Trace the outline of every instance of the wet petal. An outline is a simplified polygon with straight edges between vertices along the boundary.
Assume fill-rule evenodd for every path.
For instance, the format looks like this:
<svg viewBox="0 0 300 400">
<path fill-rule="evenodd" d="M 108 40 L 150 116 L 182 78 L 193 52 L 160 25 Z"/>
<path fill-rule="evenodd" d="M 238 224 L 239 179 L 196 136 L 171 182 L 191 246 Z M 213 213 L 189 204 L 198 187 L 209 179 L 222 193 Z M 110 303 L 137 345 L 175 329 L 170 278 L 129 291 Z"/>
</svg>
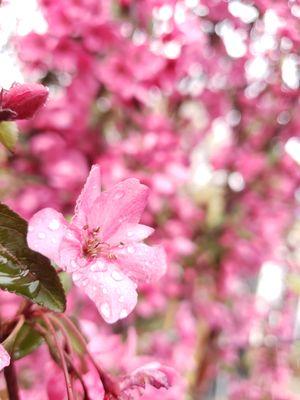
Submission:
<svg viewBox="0 0 300 400">
<path fill-rule="evenodd" d="M 107 242 L 112 246 L 117 245 L 121 243 L 127 244 L 141 241 L 145 239 L 151 235 L 154 231 L 154 229 L 148 226 L 141 224 L 126 223 L 121 225 L 114 235 L 109 238 Z"/>
<path fill-rule="evenodd" d="M 85 184 L 77 200 L 75 209 L 75 213 L 73 218 L 72 223 L 79 227 L 82 227 L 87 224 L 87 215 L 90 211 L 96 199 L 100 196 L 101 190 L 101 182 L 100 169 L 98 165 L 93 165 Z"/>
<path fill-rule="evenodd" d="M 68 272 L 73 272 L 85 266 L 87 262 L 82 254 L 82 249 L 83 239 L 81 231 L 75 225 L 71 225 L 66 231 L 60 246 L 59 251 L 60 260 L 59 258 L 59 264 L 61 268 Z"/>
<path fill-rule="evenodd" d="M 151 246 L 141 243 L 134 243 L 127 246 L 125 246 L 114 251 L 117 258 L 117 262 L 119 267 L 126 275 L 137 283 L 147 283 L 155 281 L 161 278 L 165 273 L 167 268 L 166 255 L 162 246 Z"/>
<path fill-rule="evenodd" d="M 101 227 L 102 239 L 106 241 L 118 230 L 120 226 L 126 223 L 138 223 L 146 204 L 149 190 L 146 186 L 141 184 L 138 179 L 128 179 L 116 185 L 107 191 L 101 193 L 101 195 L 95 202 L 88 217 L 89 222 L 89 226 L 94 228 Z"/>
<path fill-rule="evenodd" d="M 73 280 L 76 285 L 82 288 L 89 297 L 96 305 L 103 319 L 108 323 L 113 323 L 128 316 L 135 306 L 137 302 L 137 298 L 136 285 L 115 266 L 104 261 L 98 260 L 91 264 L 87 267 L 79 270 L 72 274 Z"/>
<path fill-rule="evenodd" d="M 62 214 L 51 208 L 46 208 L 33 215 L 28 224 L 27 242 L 30 248 L 46 256 L 58 264 L 59 262 L 59 249 L 68 225 Z"/>
<path fill-rule="evenodd" d="M 10 357 L 9 355 L 2 345 L 0 343 L 0 371 L 5 367 L 9 365 L 10 363 Z"/>
</svg>

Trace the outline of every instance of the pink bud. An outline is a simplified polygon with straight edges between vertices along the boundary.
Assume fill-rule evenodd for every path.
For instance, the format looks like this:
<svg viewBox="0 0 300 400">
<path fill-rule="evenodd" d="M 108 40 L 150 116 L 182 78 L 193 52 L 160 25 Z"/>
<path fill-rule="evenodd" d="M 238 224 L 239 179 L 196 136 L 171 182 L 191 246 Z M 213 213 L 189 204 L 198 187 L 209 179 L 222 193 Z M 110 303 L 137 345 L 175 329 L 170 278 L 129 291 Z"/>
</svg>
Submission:
<svg viewBox="0 0 300 400">
<path fill-rule="evenodd" d="M 44 85 L 33 83 L 28 84 L 16 84 L 11 87 L 8 91 L 4 91 L 2 97 L 2 102 L 1 106 L 2 110 L 9 110 L 16 115 L 11 119 L 24 119 L 31 118 L 40 107 L 43 106 L 48 96 L 48 90 Z"/>
</svg>

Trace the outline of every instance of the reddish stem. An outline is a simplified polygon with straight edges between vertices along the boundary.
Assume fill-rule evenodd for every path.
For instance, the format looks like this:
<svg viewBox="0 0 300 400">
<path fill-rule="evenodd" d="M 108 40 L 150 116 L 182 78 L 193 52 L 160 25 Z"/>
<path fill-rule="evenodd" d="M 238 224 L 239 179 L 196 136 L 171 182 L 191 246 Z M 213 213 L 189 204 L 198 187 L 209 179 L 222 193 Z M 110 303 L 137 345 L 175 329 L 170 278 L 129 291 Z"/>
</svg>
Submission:
<svg viewBox="0 0 300 400">
<path fill-rule="evenodd" d="M 60 344 L 55 330 L 51 322 L 46 314 L 45 313 L 42 317 L 47 326 L 51 332 L 53 336 L 56 345 L 60 358 L 64 375 L 66 384 L 68 399 L 69 400 L 75 400 L 74 397 L 72 386 L 64 354 L 63 350 Z"/>
<path fill-rule="evenodd" d="M 104 389 L 107 394 L 110 394 L 116 398 L 118 398 L 118 396 L 120 392 L 119 388 L 116 382 L 107 374 L 100 368 L 89 351 L 85 340 L 81 333 L 74 323 L 68 318 L 65 315 L 61 314 L 61 317 L 72 330 L 77 337 L 81 344 L 85 350 L 85 351 L 96 370 L 102 382 L 103 386 Z"/>
<path fill-rule="evenodd" d="M 13 359 L 12 361 L 11 359 L 10 365 L 4 368 L 4 374 L 7 387 L 8 396 L 9 400 L 19 400 L 19 393 L 17 379 L 15 368 Z"/>
</svg>

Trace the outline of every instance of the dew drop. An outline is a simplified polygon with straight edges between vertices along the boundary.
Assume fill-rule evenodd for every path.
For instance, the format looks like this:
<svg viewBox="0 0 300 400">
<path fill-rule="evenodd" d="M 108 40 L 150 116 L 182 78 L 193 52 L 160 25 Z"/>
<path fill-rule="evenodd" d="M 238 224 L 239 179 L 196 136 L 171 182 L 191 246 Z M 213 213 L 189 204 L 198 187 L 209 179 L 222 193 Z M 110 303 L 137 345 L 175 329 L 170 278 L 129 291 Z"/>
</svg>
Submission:
<svg viewBox="0 0 300 400">
<path fill-rule="evenodd" d="M 94 285 L 90 287 L 90 292 L 92 297 L 95 298 L 95 296 L 97 292 L 97 287 Z"/>
<path fill-rule="evenodd" d="M 124 296 L 120 296 L 118 300 L 119 300 L 120 303 L 123 303 L 125 299 Z"/>
<path fill-rule="evenodd" d="M 110 308 L 108 303 L 103 303 L 102 305 L 101 303 L 100 310 L 104 317 L 109 318 L 110 316 Z"/>
<path fill-rule="evenodd" d="M 99 260 L 98 261 L 94 263 L 91 267 L 91 271 L 96 272 L 105 272 L 107 269 L 107 267 L 105 263 Z"/>
<path fill-rule="evenodd" d="M 116 200 L 121 199 L 124 195 L 125 194 L 124 191 L 120 191 L 122 190 L 118 191 L 117 191 L 115 195 L 114 196 L 114 197 Z"/>
<path fill-rule="evenodd" d="M 81 282 L 81 286 L 85 287 L 85 285 L 86 287 L 88 283 L 88 279 L 83 279 Z"/>
<path fill-rule="evenodd" d="M 80 280 L 82 276 L 82 274 L 78 273 L 73 273 L 73 275 L 72 276 L 74 281 L 76 282 L 80 281 Z"/>
<path fill-rule="evenodd" d="M 53 220 L 49 223 L 48 228 L 53 231 L 58 230 L 60 226 L 60 222 L 56 219 Z"/>
<path fill-rule="evenodd" d="M 127 248 L 127 252 L 131 254 L 135 253 L 134 252 L 134 248 L 130 246 Z"/>
<path fill-rule="evenodd" d="M 35 294 L 39 289 L 40 285 L 39 281 L 35 281 L 31 282 L 28 286 L 28 289 L 30 293 L 31 294 Z"/>
<path fill-rule="evenodd" d="M 37 236 L 38 236 L 39 239 L 45 239 L 46 237 L 45 233 L 41 232 L 39 232 Z"/>
<path fill-rule="evenodd" d="M 92 272 L 95 272 L 99 270 L 99 268 L 97 264 L 93 264 L 90 268 Z"/>
<path fill-rule="evenodd" d="M 103 294 L 107 294 L 108 292 L 107 288 L 102 288 L 102 292 Z"/>
<path fill-rule="evenodd" d="M 111 274 L 112 278 L 116 281 L 120 281 L 123 280 L 123 277 L 118 271 L 114 270 L 114 272 L 113 270 Z"/>
<path fill-rule="evenodd" d="M 56 244 L 57 242 L 58 241 L 54 238 L 52 238 L 51 241 L 53 244 Z"/>
<path fill-rule="evenodd" d="M 35 229 L 31 226 L 28 226 L 28 231 L 31 232 Z"/>
<path fill-rule="evenodd" d="M 128 313 L 126 309 L 122 309 L 119 316 L 120 318 L 121 319 L 122 319 L 128 316 Z"/>
<path fill-rule="evenodd" d="M 73 260 L 71 260 L 70 264 L 72 269 L 74 269 L 78 268 L 77 263 Z"/>
</svg>

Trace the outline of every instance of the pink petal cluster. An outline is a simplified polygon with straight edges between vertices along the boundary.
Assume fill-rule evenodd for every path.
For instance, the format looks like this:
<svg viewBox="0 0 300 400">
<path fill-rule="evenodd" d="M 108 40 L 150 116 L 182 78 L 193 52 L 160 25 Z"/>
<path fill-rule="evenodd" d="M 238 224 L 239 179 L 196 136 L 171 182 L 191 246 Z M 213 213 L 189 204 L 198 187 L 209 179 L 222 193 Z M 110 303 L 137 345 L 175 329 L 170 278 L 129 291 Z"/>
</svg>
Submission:
<svg viewBox="0 0 300 400">
<path fill-rule="evenodd" d="M 74 216 L 69 224 L 65 219 L 62 214 L 53 209 L 47 208 L 36 213 L 29 221 L 27 238 L 29 247 L 34 250 L 38 251 L 51 259 L 65 271 L 72 273 L 72 277 L 75 284 L 83 289 L 86 294 L 94 301 L 102 317 L 109 323 L 113 323 L 128 316 L 136 305 L 137 299 L 136 289 L 138 284 L 153 282 L 159 279 L 166 271 L 166 256 L 162 246 L 149 246 L 140 242 L 152 234 L 153 229 L 138 223 L 146 204 L 149 189 L 136 179 L 128 179 L 101 193 L 100 184 L 100 170 L 98 166 L 93 166 L 85 185 L 77 201 Z"/>
</svg>

